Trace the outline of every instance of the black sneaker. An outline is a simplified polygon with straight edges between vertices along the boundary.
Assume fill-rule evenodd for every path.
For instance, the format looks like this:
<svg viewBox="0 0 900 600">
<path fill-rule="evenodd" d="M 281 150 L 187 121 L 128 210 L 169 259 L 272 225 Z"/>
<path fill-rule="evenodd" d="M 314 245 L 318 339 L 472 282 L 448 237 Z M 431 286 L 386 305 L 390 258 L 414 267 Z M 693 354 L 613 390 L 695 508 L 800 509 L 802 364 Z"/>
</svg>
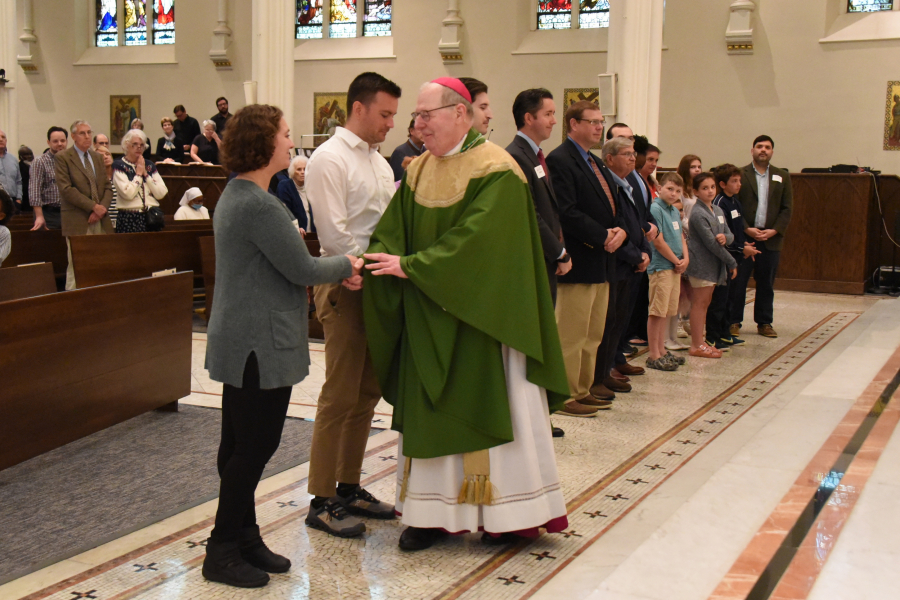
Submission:
<svg viewBox="0 0 900 600">
<path fill-rule="evenodd" d="M 349 496 L 344 497 L 339 494 L 334 497 L 344 505 L 348 512 L 352 515 L 378 519 L 389 520 L 396 518 L 394 506 L 380 501 L 360 486 L 358 486 Z"/>
<path fill-rule="evenodd" d="M 720 339 L 719 339 L 714 342 L 707 340 L 707 346 L 714 347 L 719 350 L 723 352 L 727 352 L 731 350 L 731 344 Z"/>
<path fill-rule="evenodd" d="M 742 345 L 745 344 L 745 340 L 742 339 L 732 335 L 731 337 L 730 335 L 731 344 L 734 346 Z"/>
<path fill-rule="evenodd" d="M 307 526 L 317 529 L 338 537 L 357 537 L 366 531 L 366 524 L 350 514 L 340 498 L 336 496 L 327 500 L 322 506 L 315 510 L 311 504 L 305 522 Z"/>
</svg>

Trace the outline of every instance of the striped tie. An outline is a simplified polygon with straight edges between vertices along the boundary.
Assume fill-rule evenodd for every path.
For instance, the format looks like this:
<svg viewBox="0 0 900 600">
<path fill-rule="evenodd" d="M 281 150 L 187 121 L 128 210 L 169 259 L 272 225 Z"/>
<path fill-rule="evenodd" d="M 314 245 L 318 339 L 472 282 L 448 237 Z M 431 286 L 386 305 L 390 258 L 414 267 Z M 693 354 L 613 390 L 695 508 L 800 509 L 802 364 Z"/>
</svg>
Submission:
<svg viewBox="0 0 900 600">
<path fill-rule="evenodd" d="M 99 195 L 96 178 L 93 169 L 93 165 L 89 164 L 91 160 L 89 151 L 84 152 L 84 166 L 88 176 L 91 186 L 91 198 L 96 203 L 100 203 Z"/>
<path fill-rule="evenodd" d="M 608 198 L 614 217 L 616 214 L 616 206 L 610 189 L 606 181 L 594 160 L 593 156 L 589 155 L 589 162 L 602 187 Z"/>
</svg>

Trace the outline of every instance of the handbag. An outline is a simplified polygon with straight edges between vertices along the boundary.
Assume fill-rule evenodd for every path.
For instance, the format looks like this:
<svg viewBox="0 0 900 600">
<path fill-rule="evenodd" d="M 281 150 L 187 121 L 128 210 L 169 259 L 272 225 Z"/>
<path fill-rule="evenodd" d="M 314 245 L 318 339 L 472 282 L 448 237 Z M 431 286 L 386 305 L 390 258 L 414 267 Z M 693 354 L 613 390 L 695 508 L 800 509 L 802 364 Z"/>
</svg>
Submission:
<svg viewBox="0 0 900 600">
<path fill-rule="evenodd" d="M 140 195 L 145 216 L 145 220 L 146 230 L 149 232 L 156 232 L 164 229 L 165 223 L 163 211 L 157 206 L 147 207 L 145 200 L 145 189 L 142 181 Z"/>
</svg>

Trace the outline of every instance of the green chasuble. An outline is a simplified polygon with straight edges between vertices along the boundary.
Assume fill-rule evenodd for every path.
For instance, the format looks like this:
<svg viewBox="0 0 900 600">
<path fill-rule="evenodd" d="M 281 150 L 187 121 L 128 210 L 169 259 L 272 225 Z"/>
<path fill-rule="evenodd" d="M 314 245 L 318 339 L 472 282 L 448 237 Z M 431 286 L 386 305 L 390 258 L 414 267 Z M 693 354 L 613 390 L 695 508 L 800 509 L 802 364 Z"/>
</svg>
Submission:
<svg viewBox="0 0 900 600">
<path fill-rule="evenodd" d="M 394 408 L 392 428 L 403 434 L 403 455 L 413 458 L 428 458 L 483 450 L 513 441 L 513 434 L 501 344 L 527 355 L 527 380 L 546 389 L 551 412 L 562 407 L 569 391 L 533 204 L 523 173 L 509 153 L 471 130 L 459 154 L 439 158 L 427 152 L 413 161 L 372 237 L 367 253 L 388 253 L 401 256 L 401 266 L 408 279 L 366 274 L 363 288 L 365 325 L 371 356 L 385 398 Z"/>
</svg>

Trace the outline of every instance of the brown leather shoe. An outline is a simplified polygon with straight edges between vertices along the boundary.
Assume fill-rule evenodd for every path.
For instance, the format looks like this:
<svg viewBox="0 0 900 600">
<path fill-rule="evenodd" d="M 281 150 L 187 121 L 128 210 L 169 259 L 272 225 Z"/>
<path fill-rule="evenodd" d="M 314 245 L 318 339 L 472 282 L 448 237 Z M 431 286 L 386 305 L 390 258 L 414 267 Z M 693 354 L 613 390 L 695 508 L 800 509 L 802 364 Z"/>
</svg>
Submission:
<svg viewBox="0 0 900 600">
<path fill-rule="evenodd" d="M 739 337 L 741 328 L 740 324 L 731 324 L 730 329 L 730 335 L 734 337 Z"/>
<path fill-rule="evenodd" d="M 598 410 L 606 410 L 611 408 L 613 403 L 609 400 L 599 399 L 592 396 L 588 396 L 577 401 L 579 405 L 595 408 Z"/>
<path fill-rule="evenodd" d="M 576 417 L 595 417 L 598 410 L 598 408 L 584 405 L 577 401 L 571 400 L 565 403 L 565 407 L 561 410 L 556 412 L 555 415 L 560 415 Z"/>
<path fill-rule="evenodd" d="M 641 367 L 633 365 L 627 362 L 625 363 L 616 365 L 616 370 L 618 370 L 621 374 L 629 376 L 641 375 L 645 373 L 645 369 Z"/>
<path fill-rule="evenodd" d="M 620 373 L 617 369 L 613 368 L 610 372 L 610 376 L 618 380 L 625 382 L 629 382 L 630 378 L 625 375 Z"/>
<path fill-rule="evenodd" d="M 758 334 L 765 337 L 773 338 L 777 338 L 778 336 L 771 324 L 766 324 L 762 325 L 758 325 Z"/>
<path fill-rule="evenodd" d="M 631 384 L 626 382 L 621 381 L 611 377 L 608 377 L 603 380 L 603 385 L 610 390 L 614 392 L 630 392 L 632 388 Z"/>
<path fill-rule="evenodd" d="M 615 393 L 604 385 L 603 384 L 599 384 L 590 388 L 590 392 L 593 397 L 598 399 L 605 400 L 611 400 L 615 398 Z"/>
</svg>

